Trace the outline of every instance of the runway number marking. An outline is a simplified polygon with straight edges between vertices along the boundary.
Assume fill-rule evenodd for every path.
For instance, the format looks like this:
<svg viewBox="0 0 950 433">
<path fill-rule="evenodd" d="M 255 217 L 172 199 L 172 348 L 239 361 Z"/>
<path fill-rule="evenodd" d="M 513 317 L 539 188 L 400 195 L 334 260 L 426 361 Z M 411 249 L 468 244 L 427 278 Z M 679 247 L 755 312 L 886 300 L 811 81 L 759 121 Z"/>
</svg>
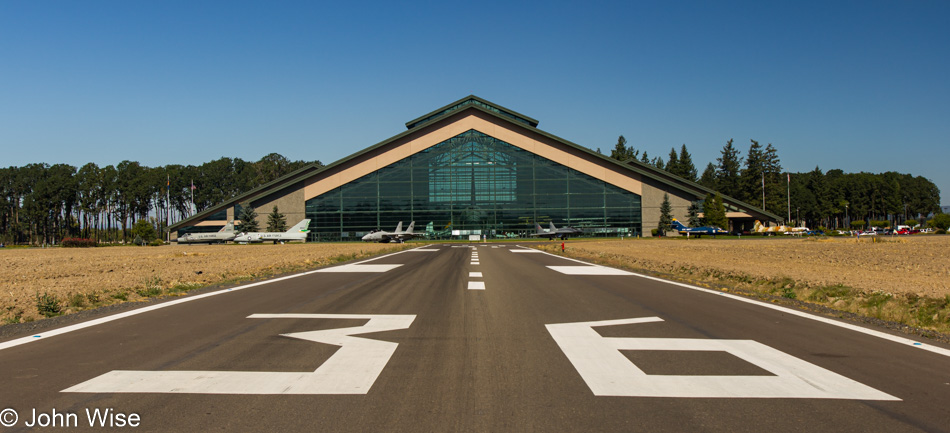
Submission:
<svg viewBox="0 0 950 433">
<path fill-rule="evenodd" d="M 752 340 L 726 340 L 670 338 L 603 338 L 593 327 L 655 322 L 663 321 L 657 317 L 638 318 L 591 322 L 582 322 L 545 325 L 549 332 L 594 394 L 600 396 L 705 398 L 813 398 L 900 401 L 897 398 Z M 648 375 L 620 352 L 623 350 L 668 351 L 715 351 L 726 352 L 770 372 L 775 376 L 711 376 L 689 375 Z"/>
<path fill-rule="evenodd" d="M 281 334 L 287 337 L 341 346 L 331 357 L 313 372 L 191 371 L 113 371 L 66 389 L 61 392 L 102 393 L 174 393 L 221 394 L 367 394 L 397 348 L 397 343 L 361 338 L 353 335 L 403 329 L 408 329 L 416 315 L 295 314 L 255 314 L 248 317 L 254 319 L 370 319 L 363 326 Z"/>
</svg>

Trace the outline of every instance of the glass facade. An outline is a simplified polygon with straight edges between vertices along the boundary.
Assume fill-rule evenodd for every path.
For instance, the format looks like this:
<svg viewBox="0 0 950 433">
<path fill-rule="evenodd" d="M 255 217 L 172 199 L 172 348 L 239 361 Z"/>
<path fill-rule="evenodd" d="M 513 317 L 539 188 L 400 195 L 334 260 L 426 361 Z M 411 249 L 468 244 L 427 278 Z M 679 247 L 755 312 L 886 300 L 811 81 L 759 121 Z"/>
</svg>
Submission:
<svg viewBox="0 0 950 433">
<path fill-rule="evenodd" d="M 411 220 L 416 222 L 415 233 L 425 232 L 431 239 L 445 239 L 478 234 L 490 238 L 527 236 L 535 231 L 535 221 L 547 229 L 549 221 L 558 226 L 568 225 L 583 229 L 586 236 L 633 236 L 641 233 L 641 200 L 639 196 L 474 130 L 470 130 L 430 148 L 306 201 L 306 214 L 310 221 L 310 241 L 357 240 L 369 231 L 380 228 L 390 231 L 402 220 L 405 228 Z"/>
</svg>

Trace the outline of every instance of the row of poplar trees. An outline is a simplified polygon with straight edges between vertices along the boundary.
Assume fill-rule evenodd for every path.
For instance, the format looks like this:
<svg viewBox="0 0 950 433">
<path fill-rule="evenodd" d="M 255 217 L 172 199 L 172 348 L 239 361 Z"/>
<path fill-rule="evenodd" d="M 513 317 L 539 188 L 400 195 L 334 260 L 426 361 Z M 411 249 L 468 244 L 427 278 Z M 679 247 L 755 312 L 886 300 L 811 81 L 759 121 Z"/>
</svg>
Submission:
<svg viewBox="0 0 950 433">
<path fill-rule="evenodd" d="M 740 200 L 783 217 L 789 217 L 797 224 L 811 227 L 848 228 L 851 221 L 888 221 L 897 225 L 906 220 L 923 221 L 928 214 L 940 212 L 940 192 L 934 183 L 924 177 L 893 172 L 877 173 L 846 173 L 839 169 L 823 171 L 818 167 L 808 173 L 783 171 L 777 148 L 770 143 L 763 147 L 757 140 L 752 140 L 744 156 L 731 139 L 723 146 L 715 163 L 709 162 L 700 175 L 684 143 L 678 152 L 672 148 L 666 161 L 661 157 L 650 158 L 646 152 L 627 145 L 626 139 L 621 135 L 610 156 L 621 161 L 633 159 L 649 164 L 733 198 Z"/>
<path fill-rule="evenodd" d="M 91 238 L 101 242 L 128 242 L 130 229 L 137 221 L 148 220 L 160 234 L 165 231 L 167 220 L 175 222 L 312 163 L 322 165 L 319 161 L 291 161 L 279 154 L 272 153 L 255 162 L 225 157 L 198 165 L 172 165 L 149 167 L 134 161 L 123 161 L 118 164 L 101 167 L 92 162 L 78 168 L 70 165 L 40 163 L 0 168 L 0 242 L 7 244 L 56 244 L 69 237 Z"/>
</svg>

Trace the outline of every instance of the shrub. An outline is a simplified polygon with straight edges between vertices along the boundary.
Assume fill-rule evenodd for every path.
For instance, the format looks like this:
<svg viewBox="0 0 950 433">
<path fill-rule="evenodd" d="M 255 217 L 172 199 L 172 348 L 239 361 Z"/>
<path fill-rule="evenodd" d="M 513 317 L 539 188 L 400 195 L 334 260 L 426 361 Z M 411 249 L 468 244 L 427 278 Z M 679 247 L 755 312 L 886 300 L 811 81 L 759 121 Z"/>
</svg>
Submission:
<svg viewBox="0 0 950 433">
<path fill-rule="evenodd" d="M 142 243 L 136 243 L 136 245 L 143 245 L 146 243 L 150 242 L 157 237 L 156 231 L 153 225 L 147 219 L 141 219 L 135 223 L 131 231 L 135 236 L 136 239 L 141 239 Z"/>
<path fill-rule="evenodd" d="M 86 296 L 81 293 L 74 293 L 69 298 L 69 306 L 77 308 L 82 308 L 86 306 Z"/>
<path fill-rule="evenodd" d="M 62 314 L 62 307 L 58 298 L 53 294 L 46 292 L 42 295 L 36 294 L 36 305 L 38 312 L 46 317 L 54 317 Z"/>
<path fill-rule="evenodd" d="M 81 248 L 96 247 L 97 245 L 96 241 L 91 239 L 77 238 L 66 238 L 61 242 L 61 246 L 65 248 Z"/>
<path fill-rule="evenodd" d="M 659 232 L 659 230 L 655 228 L 651 230 L 651 234 L 653 237 L 657 237 Z"/>
<path fill-rule="evenodd" d="M 942 229 L 938 229 L 933 233 L 938 234 L 946 234 L 947 232 L 946 230 Z"/>
<path fill-rule="evenodd" d="M 865 221 L 863 220 L 854 220 L 856 221 L 851 221 L 850 225 L 853 230 L 858 230 L 862 229 L 865 225 Z"/>
<path fill-rule="evenodd" d="M 159 239 L 155 239 L 148 244 L 150 246 L 160 246 L 164 245 L 164 243 L 163 241 Z"/>
</svg>

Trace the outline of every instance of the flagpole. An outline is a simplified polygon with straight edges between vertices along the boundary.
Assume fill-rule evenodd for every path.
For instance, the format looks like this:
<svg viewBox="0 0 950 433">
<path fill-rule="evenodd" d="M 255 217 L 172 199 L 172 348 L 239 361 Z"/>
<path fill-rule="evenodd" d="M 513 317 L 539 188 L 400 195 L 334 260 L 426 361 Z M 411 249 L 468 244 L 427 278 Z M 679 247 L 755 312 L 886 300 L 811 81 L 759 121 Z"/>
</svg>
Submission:
<svg viewBox="0 0 950 433">
<path fill-rule="evenodd" d="M 788 210 L 788 217 L 787 221 L 790 221 L 790 173 L 787 172 L 787 190 Z M 796 221 L 797 225 L 798 221 Z"/>
<path fill-rule="evenodd" d="M 191 216 L 193 211 L 195 210 L 194 205 L 194 192 L 193 192 L 195 188 L 194 183 L 192 178 L 191 183 L 190 193 L 191 199 L 191 205 L 189 209 L 189 216 Z"/>
<path fill-rule="evenodd" d="M 765 210 L 766 210 L 765 203 L 765 190 L 764 175 L 764 171 L 762 174 L 762 204 L 763 202 L 762 209 Z"/>
</svg>

